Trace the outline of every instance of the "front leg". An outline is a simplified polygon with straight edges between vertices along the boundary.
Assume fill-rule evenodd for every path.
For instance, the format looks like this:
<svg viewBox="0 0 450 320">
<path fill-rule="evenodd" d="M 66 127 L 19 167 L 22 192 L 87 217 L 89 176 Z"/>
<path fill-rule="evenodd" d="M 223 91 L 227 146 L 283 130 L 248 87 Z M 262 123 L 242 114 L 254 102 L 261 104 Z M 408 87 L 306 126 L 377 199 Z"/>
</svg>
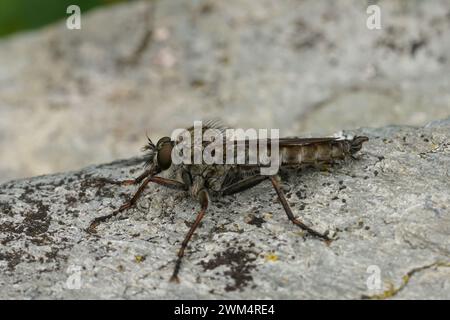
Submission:
<svg viewBox="0 0 450 320">
<path fill-rule="evenodd" d="M 168 179 L 157 176 L 154 176 L 150 178 L 150 181 L 155 183 L 166 187 L 171 189 L 184 191 L 188 191 L 188 186 L 184 183 L 176 180 Z"/>
<path fill-rule="evenodd" d="M 126 210 L 134 206 L 142 194 L 148 183 L 153 182 L 166 187 L 173 189 L 185 191 L 189 188 L 183 183 L 178 181 L 155 176 L 148 176 L 142 183 L 137 191 L 130 200 L 125 203 L 116 210 L 111 213 L 110 214 L 98 217 L 92 220 L 87 230 L 88 233 L 94 233 L 96 232 L 95 228 L 101 223 L 115 216 L 121 212 Z"/>
</svg>

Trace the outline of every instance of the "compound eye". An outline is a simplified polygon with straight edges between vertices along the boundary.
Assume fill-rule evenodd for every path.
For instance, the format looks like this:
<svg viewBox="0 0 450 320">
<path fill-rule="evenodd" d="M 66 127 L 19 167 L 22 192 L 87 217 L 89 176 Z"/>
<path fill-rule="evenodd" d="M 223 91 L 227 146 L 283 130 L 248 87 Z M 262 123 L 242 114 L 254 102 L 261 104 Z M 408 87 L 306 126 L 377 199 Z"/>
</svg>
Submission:
<svg viewBox="0 0 450 320">
<path fill-rule="evenodd" d="M 171 142 L 171 141 L 170 137 L 163 137 L 160 139 L 159 140 L 156 145 L 159 149 L 160 148 L 165 144 Z"/>
<path fill-rule="evenodd" d="M 166 170 L 170 167 L 172 162 L 171 158 L 172 146 L 170 143 L 166 143 L 159 149 L 157 157 L 158 165 L 162 170 Z"/>
</svg>

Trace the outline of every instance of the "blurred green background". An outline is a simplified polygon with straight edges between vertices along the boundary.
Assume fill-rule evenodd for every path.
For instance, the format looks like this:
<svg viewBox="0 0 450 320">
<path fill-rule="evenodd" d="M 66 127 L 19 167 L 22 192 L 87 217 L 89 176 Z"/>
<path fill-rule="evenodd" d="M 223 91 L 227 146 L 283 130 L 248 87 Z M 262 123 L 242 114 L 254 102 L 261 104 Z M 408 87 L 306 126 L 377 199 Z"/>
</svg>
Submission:
<svg viewBox="0 0 450 320">
<path fill-rule="evenodd" d="M 0 0 L 0 37 L 2 37 L 18 31 L 37 28 L 53 22 L 67 16 L 66 10 L 69 5 L 78 5 L 83 13 L 95 7 L 115 3 L 127 1 L 132 1 L 130 0 Z"/>
</svg>

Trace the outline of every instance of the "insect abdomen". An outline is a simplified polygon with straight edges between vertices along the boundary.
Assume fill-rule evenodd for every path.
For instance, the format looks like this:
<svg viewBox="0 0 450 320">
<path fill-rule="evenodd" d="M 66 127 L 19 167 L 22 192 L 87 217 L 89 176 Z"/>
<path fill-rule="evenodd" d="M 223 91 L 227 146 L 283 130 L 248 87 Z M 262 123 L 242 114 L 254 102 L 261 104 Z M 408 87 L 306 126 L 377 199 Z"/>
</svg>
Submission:
<svg viewBox="0 0 450 320">
<path fill-rule="evenodd" d="M 280 149 L 281 165 L 300 165 L 304 164 L 327 163 L 333 162 L 338 159 L 342 159 L 349 155 L 349 147 L 347 141 L 343 140 L 341 141 L 331 141 L 320 143 L 315 143 L 306 145 L 294 146 L 281 146 Z"/>
</svg>

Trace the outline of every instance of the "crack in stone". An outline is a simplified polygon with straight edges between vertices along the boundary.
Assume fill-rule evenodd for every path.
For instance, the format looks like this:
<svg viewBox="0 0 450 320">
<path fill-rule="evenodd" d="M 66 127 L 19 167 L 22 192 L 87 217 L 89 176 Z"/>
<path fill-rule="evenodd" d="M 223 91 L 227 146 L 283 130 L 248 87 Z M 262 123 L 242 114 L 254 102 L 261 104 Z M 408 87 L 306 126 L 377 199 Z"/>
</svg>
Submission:
<svg viewBox="0 0 450 320">
<path fill-rule="evenodd" d="M 450 250 L 447 250 L 445 247 L 439 246 L 439 244 L 428 240 L 419 234 L 417 233 L 409 232 L 405 232 L 405 236 L 409 236 L 404 238 L 405 243 L 409 245 L 411 249 L 426 249 L 424 248 L 430 249 L 435 252 L 443 255 L 447 255 L 450 256 Z M 417 243 L 415 244 L 409 239 L 414 239 Z"/>
<path fill-rule="evenodd" d="M 363 294 L 361 297 L 362 299 L 381 300 L 391 298 L 395 296 L 405 288 L 408 284 L 412 276 L 417 273 L 423 271 L 427 270 L 434 267 L 438 268 L 439 267 L 450 267 L 450 262 L 439 261 L 423 266 L 414 268 L 406 273 L 402 278 L 402 282 L 399 287 L 395 288 L 391 282 L 389 285 L 389 289 L 380 294 L 376 294 L 368 296 Z"/>
</svg>

